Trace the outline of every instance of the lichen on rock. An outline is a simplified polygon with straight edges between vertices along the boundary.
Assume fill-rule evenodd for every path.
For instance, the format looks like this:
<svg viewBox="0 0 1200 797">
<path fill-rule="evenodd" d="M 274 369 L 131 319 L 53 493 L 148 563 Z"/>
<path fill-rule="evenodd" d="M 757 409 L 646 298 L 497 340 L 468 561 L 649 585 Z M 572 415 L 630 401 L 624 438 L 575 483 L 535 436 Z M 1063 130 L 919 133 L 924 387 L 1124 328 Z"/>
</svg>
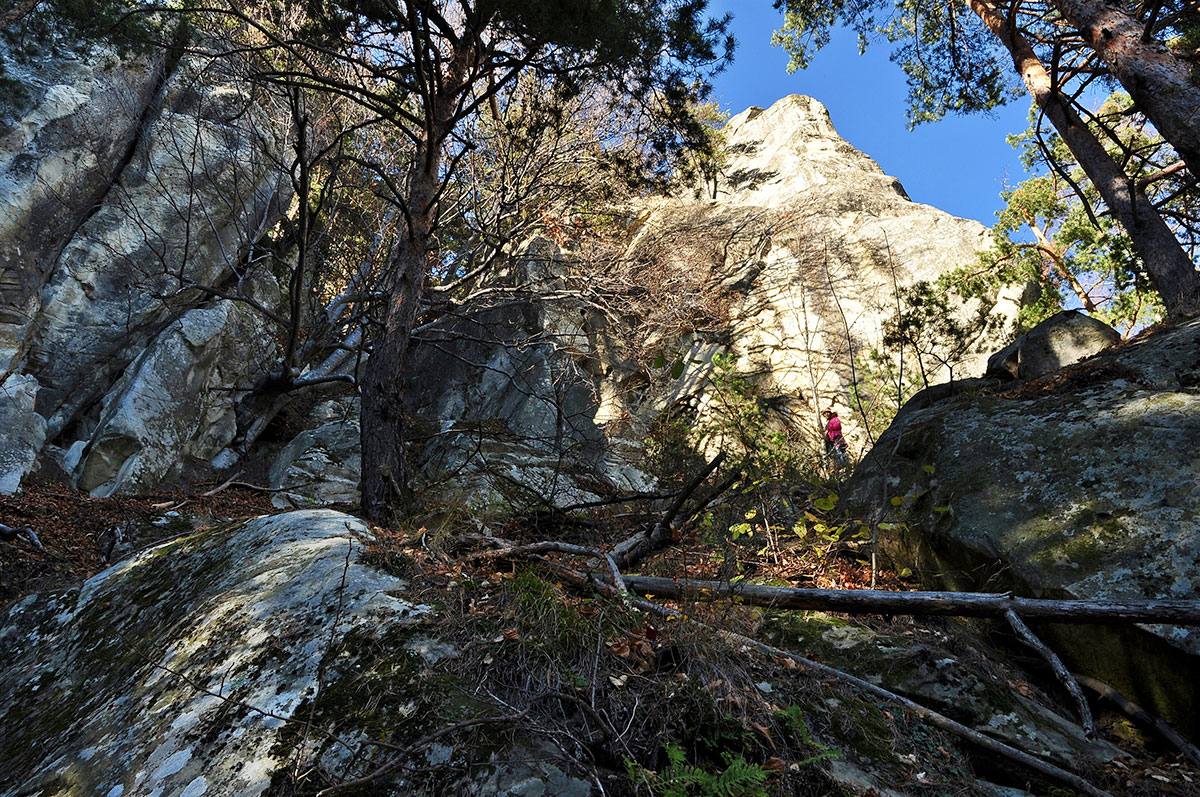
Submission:
<svg viewBox="0 0 1200 797">
<path fill-rule="evenodd" d="M 80 588 L 27 598 L 11 608 L 0 633 L 0 649 L 8 666 L 0 676 L 0 724 L 23 730 L 0 737 L 0 789 L 19 793 L 34 790 L 42 794 L 204 794 L 261 794 L 286 756 L 276 748 L 299 707 L 325 687 L 321 672 L 328 653 L 349 637 L 376 638 L 387 628 L 392 634 L 420 622 L 430 609 L 394 596 L 404 583 L 359 561 L 370 534 L 359 520 L 327 510 L 312 510 L 262 518 L 205 531 L 150 549 L 90 579 Z"/>
<path fill-rule="evenodd" d="M 899 500 L 893 529 L 882 535 L 881 546 L 899 567 L 911 567 L 931 586 L 995 591 L 1010 588 L 1035 597 L 1195 599 L 1200 593 L 1200 542 L 1192 521 L 1200 512 L 1200 396 L 1196 391 L 1200 369 L 1200 322 L 1194 320 L 1129 343 L 1064 370 L 1002 391 L 994 386 L 981 394 L 959 393 L 931 403 L 914 397 L 915 409 L 904 409 L 856 474 L 848 492 L 852 503 L 865 513 L 884 495 Z M 1180 677 L 1200 660 L 1200 638 L 1195 629 L 1155 625 L 1122 630 L 1098 626 L 1076 627 L 1049 625 L 1043 631 L 1073 668 L 1107 682 L 1196 735 L 1198 694 L 1192 679 Z"/>
</svg>

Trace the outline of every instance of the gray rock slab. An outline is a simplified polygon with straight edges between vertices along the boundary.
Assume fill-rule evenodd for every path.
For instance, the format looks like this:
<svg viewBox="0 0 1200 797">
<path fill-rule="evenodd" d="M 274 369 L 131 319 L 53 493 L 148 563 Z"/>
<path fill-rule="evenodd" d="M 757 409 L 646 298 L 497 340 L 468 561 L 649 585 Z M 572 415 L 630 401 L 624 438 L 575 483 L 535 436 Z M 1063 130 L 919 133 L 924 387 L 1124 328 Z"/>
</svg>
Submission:
<svg viewBox="0 0 1200 797">
<path fill-rule="evenodd" d="M 286 759 L 279 743 L 293 714 L 318 689 L 318 670 L 329 648 L 348 634 L 371 635 L 417 623 L 429 610 L 394 596 L 404 583 L 360 563 L 368 529 L 353 517 L 326 510 L 310 510 L 260 518 L 207 531 L 150 549 L 88 580 L 81 588 L 29 597 L 10 607 L 0 629 L 0 723 L 6 730 L 0 737 L 0 792 L 52 795 L 261 795 L 269 789 L 273 773 Z"/>
<path fill-rule="evenodd" d="M 0 494 L 11 494 L 19 491 L 21 482 L 34 467 L 46 437 L 46 420 L 33 410 L 39 384 L 33 376 L 11 373 L 0 386 Z"/>
<path fill-rule="evenodd" d="M 1003 349 L 989 357 L 986 374 L 991 377 L 1015 379 L 1031 379 L 1047 375 L 1096 354 L 1120 341 L 1120 334 L 1110 326 L 1077 310 L 1068 310 L 1059 313 L 1044 321 Z"/>
<path fill-rule="evenodd" d="M 271 363 L 275 348 L 263 317 L 245 304 L 224 299 L 208 307 L 190 310 L 152 341 L 105 398 L 100 420 L 73 472 L 77 487 L 97 497 L 150 490 L 188 457 L 206 460 L 230 442 L 236 431 L 235 411 L 238 399 L 259 380 Z"/>
</svg>

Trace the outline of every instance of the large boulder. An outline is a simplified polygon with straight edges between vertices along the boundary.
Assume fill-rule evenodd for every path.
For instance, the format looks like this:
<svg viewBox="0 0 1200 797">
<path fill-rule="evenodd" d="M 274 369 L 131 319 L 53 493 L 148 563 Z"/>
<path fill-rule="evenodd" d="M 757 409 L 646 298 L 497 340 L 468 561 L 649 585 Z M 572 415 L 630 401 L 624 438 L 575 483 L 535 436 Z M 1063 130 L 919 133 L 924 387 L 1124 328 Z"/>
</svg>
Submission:
<svg viewBox="0 0 1200 797">
<path fill-rule="evenodd" d="M 1102 351 L 1120 341 L 1120 334 L 1104 322 L 1075 310 L 1065 310 L 1038 324 L 1034 328 L 988 359 L 986 376 L 1004 379 L 1031 379 L 1047 375 Z"/>
<path fill-rule="evenodd" d="M 1193 520 L 1200 515 L 1200 407 L 1200 320 L 1133 341 L 1064 370 L 1053 382 L 1020 383 L 1003 392 L 996 388 L 962 392 L 902 413 L 861 466 L 848 490 L 852 504 L 869 514 L 885 494 L 899 504 L 892 530 L 882 535 L 882 547 L 900 567 L 911 567 L 931 586 L 996 591 L 1011 588 L 1029 596 L 1200 599 L 1200 539 Z M 1200 631 L 1170 626 L 1113 627 L 1049 625 L 1044 629 L 1073 668 L 1111 684 L 1200 738 L 1200 694 L 1193 679 L 1180 676 L 1200 666 Z"/>
<path fill-rule="evenodd" d="M 238 402 L 274 362 L 275 345 L 259 312 L 240 302 L 224 300 L 207 307 L 190 310 L 160 334 L 130 366 L 105 399 L 98 426 L 82 450 L 73 477 L 78 488 L 99 497 L 120 493 L 134 493 L 151 489 L 190 457 L 206 461 L 230 442 L 236 433 L 236 410 Z"/>
<path fill-rule="evenodd" d="M 458 751 L 447 744 L 417 741 L 431 730 L 512 711 L 487 699 L 484 692 L 436 666 L 460 654 L 455 646 L 428 635 L 433 609 L 402 597 L 407 583 L 366 563 L 371 534 L 359 519 L 328 510 L 307 510 L 213 528 L 148 550 L 69 590 L 27 597 L 0 617 L 0 761 L 0 793 L 52 795 L 276 795 L 295 773 L 348 781 L 393 763 L 402 745 L 418 742 L 390 776 L 368 778 L 370 794 L 426 793 L 408 773 L 452 762 L 467 771 L 441 794 L 582 797 L 590 792 L 590 783 L 569 774 L 550 738 L 531 732 L 517 742 Z"/>
<path fill-rule="evenodd" d="M 6 793 L 73 794 L 199 794 L 255 795 L 265 792 L 283 759 L 276 747 L 288 728 L 286 721 L 319 687 L 323 656 L 346 635 L 376 636 L 385 620 L 392 629 L 418 620 L 426 610 L 389 594 L 403 583 L 361 564 L 366 529 L 357 519 L 323 510 L 258 519 L 185 538 L 147 551 L 92 578 L 80 588 L 25 599 L 9 609 L 0 636 L 5 668 L 0 674 L 0 713 L 4 727 L 22 731 L 0 735 L 0 757 L 5 761 L 0 786 Z"/>
</svg>

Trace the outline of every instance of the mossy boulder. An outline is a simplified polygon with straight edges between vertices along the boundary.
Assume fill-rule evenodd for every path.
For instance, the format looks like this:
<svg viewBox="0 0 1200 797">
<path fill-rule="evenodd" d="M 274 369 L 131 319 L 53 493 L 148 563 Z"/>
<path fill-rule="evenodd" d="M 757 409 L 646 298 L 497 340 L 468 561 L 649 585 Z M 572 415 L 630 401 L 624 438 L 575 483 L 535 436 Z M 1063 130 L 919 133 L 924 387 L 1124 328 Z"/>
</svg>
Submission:
<svg viewBox="0 0 1200 797">
<path fill-rule="evenodd" d="M 1106 323 L 1076 310 L 1065 310 L 1042 322 L 1008 346 L 990 357 L 987 363 L 987 375 L 1003 379 L 1030 379 L 1054 373 L 1062 368 L 1099 353 L 1120 340 L 1120 334 Z"/>
<path fill-rule="evenodd" d="M 0 792 L 57 795 L 182 794 L 260 794 L 291 751 L 279 742 L 294 725 L 290 720 L 321 688 L 337 690 L 324 674 L 328 655 L 348 639 L 367 640 L 420 623 L 429 609 L 394 596 L 403 582 L 359 562 L 369 535 L 361 521 L 329 510 L 313 510 L 260 518 L 199 533 L 150 549 L 93 577 L 79 588 L 28 597 L 10 608 L 0 630 L 0 723 L 6 730 L 0 737 Z"/>
<path fill-rule="evenodd" d="M 911 567 L 927 586 L 993 591 L 1011 589 L 1033 597 L 1100 597 L 1200 599 L 1200 538 L 1194 525 L 1200 505 L 1200 322 L 1195 320 L 1109 351 L 1052 375 L 1002 391 L 992 389 L 950 395 L 941 402 L 914 401 L 881 438 L 848 487 L 849 502 L 861 513 L 872 514 L 884 495 L 892 530 L 882 533 L 881 545 L 899 567 Z M 1169 626 L 1113 627 L 1048 625 L 1038 630 L 1057 645 L 1070 667 L 1105 681 L 1183 727 L 1193 737 L 1200 736 L 1200 705 L 1194 680 L 1183 676 L 1200 665 L 1200 630 Z"/>
<path fill-rule="evenodd" d="M 1076 771 L 1096 767 L 1116 757 L 1121 752 L 1105 741 L 1087 738 L 1074 719 L 1053 707 L 1052 701 L 1029 684 L 1027 677 L 997 655 L 967 627 L 940 629 L 916 625 L 906 629 L 874 629 L 822 613 L 769 612 L 764 617 L 765 631 L 774 644 L 795 650 L 912 699 L 955 720 L 1024 751 Z M 885 734 L 865 734 L 852 747 L 855 753 L 869 760 L 887 760 L 895 755 Z"/>
</svg>

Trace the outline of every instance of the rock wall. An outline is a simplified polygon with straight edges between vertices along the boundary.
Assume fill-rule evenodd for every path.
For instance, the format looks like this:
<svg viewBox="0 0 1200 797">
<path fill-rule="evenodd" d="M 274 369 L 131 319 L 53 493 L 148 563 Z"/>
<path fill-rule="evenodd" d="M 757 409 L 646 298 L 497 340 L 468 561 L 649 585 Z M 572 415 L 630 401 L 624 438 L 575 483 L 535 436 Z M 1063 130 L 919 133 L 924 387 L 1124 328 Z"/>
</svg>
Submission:
<svg viewBox="0 0 1200 797">
<path fill-rule="evenodd" d="M 58 39 L 36 54 L 24 51 L 18 34 L 7 28 L 0 36 L 0 44 L 8 78 L 22 88 L 0 100 L 0 356 L 0 366 L 11 370 L 28 348 L 30 329 L 41 307 L 41 295 L 65 246 L 109 193 L 137 139 L 139 125 L 158 96 L 166 71 L 165 57 L 122 59 L 106 48 L 88 48 Z"/>
<path fill-rule="evenodd" d="M 281 165 L 288 131 L 248 94 L 225 64 L 193 54 L 182 60 L 124 55 L 102 45 L 78 45 L 58 36 L 39 49 L 23 46 L 19 26 L 0 35 L 7 75 L 23 88 L 0 103 L 0 298 L 0 359 L 10 380 L 18 376 L 37 388 L 33 407 L 42 420 L 43 436 L 23 434 L 12 457 L 28 473 L 46 440 L 46 456 L 66 468 L 81 488 L 101 494 L 149 489 L 189 456 L 204 456 L 214 444 L 228 442 L 231 403 L 260 376 L 273 351 L 262 322 L 196 288 L 254 283 L 255 298 L 269 307 L 278 302 L 278 288 L 268 276 L 255 276 L 242 260 L 249 243 L 261 237 L 286 208 L 290 188 Z M 0 413 L 9 411 L 25 393 L 0 392 Z M 159 452 L 152 465 L 144 454 L 152 448 Z M 7 478 L 0 487 L 10 492 L 16 483 Z"/>
<path fill-rule="evenodd" d="M 428 427 L 422 463 L 429 476 L 458 480 L 462 490 L 504 492 L 515 484 L 532 499 L 564 503 L 592 500 L 606 490 L 647 490 L 638 444 L 649 418 L 682 401 L 707 411 L 714 354 L 729 351 L 785 425 L 813 431 L 820 408 L 838 406 L 852 441 L 858 433 L 849 405 L 854 362 L 880 343 L 882 323 L 894 313 L 896 289 L 969 261 L 986 240 L 984 227 L 909 201 L 898 183 L 838 136 L 823 106 L 810 98 L 796 96 L 733 117 L 726 129 L 730 155 L 714 199 L 686 194 L 631 209 L 627 253 L 703 277 L 697 288 L 714 307 L 707 320 L 653 331 L 632 350 L 615 329 L 626 324 L 620 307 L 607 315 L 575 302 L 533 302 L 466 318 L 428 333 L 416 351 L 410 395 Z M 83 489 L 98 495 L 149 490 L 191 458 L 206 458 L 232 438 L 232 404 L 267 371 L 274 350 L 265 327 L 246 313 L 212 301 L 194 287 L 246 281 L 241 255 L 283 213 L 288 191 L 281 166 L 287 133 L 221 64 L 192 55 L 180 62 L 123 58 L 105 49 L 20 55 L 7 39 L 5 54 L 29 80 L 30 99 L 7 108 L 0 139 L 0 201 L 14 210 L 1 226 L 0 305 L 10 313 L 0 337 L 9 372 L 36 386 L 33 407 L 44 421 L 45 452 Z M 538 293 L 570 283 L 581 253 L 573 243 L 541 240 L 522 248 L 507 276 Z M 351 499 L 352 430 L 340 430 L 335 451 L 296 454 L 337 464 L 340 483 L 319 501 Z M 24 434 L 11 461 L 21 474 L 33 466 L 35 434 Z M 684 366 L 670 378 L 638 357 L 651 349 Z M 298 460 L 271 474 L 280 484 L 313 480 Z M 277 302 L 266 279 L 257 298 L 268 307 Z"/>
<path fill-rule="evenodd" d="M 737 371 L 752 381 L 783 423 L 815 430 L 821 408 L 840 408 L 848 435 L 858 448 L 867 443 L 852 398 L 852 384 L 863 375 L 855 372 L 872 349 L 882 348 L 883 324 L 896 315 L 897 291 L 918 281 L 932 281 L 953 268 L 974 262 L 977 251 L 990 245 L 984 226 L 909 200 L 900 183 L 838 135 L 823 104 L 811 98 L 792 94 L 766 109 L 751 108 L 731 118 L 724 129 L 729 155 L 714 197 L 706 190 L 649 204 L 637 226 L 631 252 L 671 237 L 671 249 L 681 263 L 714 270 L 713 285 L 728 297 L 728 310 L 721 322 L 662 345 L 686 366 L 682 375 L 655 404 L 657 410 L 693 395 L 702 409 L 709 399 L 704 388 L 715 351 L 727 351 L 738 358 Z M 980 375 L 984 371 L 986 353 L 998 347 L 999 337 L 975 340 L 975 350 L 953 371 L 930 367 L 930 382 Z M 607 386 L 599 419 L 620 418 L 629 412 L 620 384 Z M 1015 319 L 1020 294 L 1010 291 L 998 296 L 994 310 L 1003 327 Z M 605 374 L 617 382 L 632 375 L 616 367 Z"/>
</svg>

